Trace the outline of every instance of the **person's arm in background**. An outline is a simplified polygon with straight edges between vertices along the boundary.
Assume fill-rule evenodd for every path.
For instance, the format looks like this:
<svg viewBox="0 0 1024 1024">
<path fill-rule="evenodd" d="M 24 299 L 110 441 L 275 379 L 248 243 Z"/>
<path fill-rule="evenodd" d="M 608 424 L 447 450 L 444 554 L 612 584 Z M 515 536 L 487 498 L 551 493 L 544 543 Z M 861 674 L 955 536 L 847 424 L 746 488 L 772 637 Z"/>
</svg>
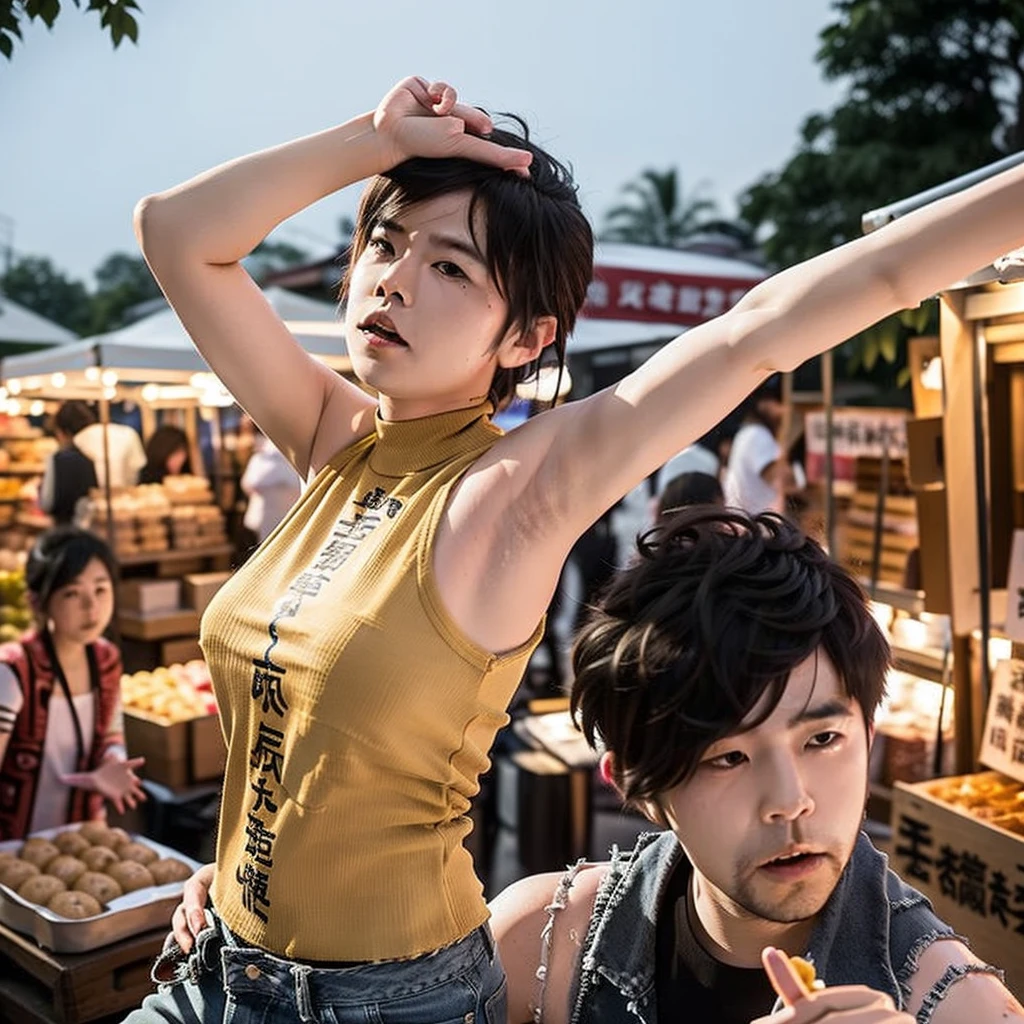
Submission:
<svg viewBox="0 0 1024 1024">
<path fill-rule="evenodd" d="M 7 664 L 0 664 L 0 765 L 2 765 L 10 738 L 18 716 L 22 710 L 24 699 L 21 684 L 12 669 Z"/>
<path fill-rule="evenodd" d="M 56 452 L 51 452 L 46 459 L 42 480 L 40 485 L 38 503 L 41 511 L 47 514 L 52 514 L 56 500 L 56 473 L 55 460 Z"/>
</svg>

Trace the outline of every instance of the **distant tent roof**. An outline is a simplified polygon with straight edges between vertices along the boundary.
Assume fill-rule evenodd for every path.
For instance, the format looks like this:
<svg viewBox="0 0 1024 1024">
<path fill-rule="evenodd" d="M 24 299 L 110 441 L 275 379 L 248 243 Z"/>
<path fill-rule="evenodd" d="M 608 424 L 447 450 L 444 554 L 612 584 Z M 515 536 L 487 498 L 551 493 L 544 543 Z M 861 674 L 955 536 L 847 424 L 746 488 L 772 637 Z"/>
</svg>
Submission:
<svg viewBox="0 0 1024 1024">
<path fill-rule="evenodd" d="M 3 377 L 8 378 L 80 371 L 97 365 L 140 372 L 130 379 L 154 379 L 157 371 L 174 373 L 202 371 L 208 369 L 172 308 L 166 307 L 126 327 L 45 352 L 28 353 L 3 360 Z M 342 327 L 333 305 L 306 298 L 275 287 L 264 290 L 264 295 L 300 343 L 312 354 L 335 360 L 342 360 L 347 356 Z"/>
<path fill-rule="evenodd" d="M 35 346 L 58 345 L 76 340 L 77 336 L 71 331 L 22 306 L 10 299 L 0 294 L 0 341 L 9 352 L 9 345 Z"/>
</svg>

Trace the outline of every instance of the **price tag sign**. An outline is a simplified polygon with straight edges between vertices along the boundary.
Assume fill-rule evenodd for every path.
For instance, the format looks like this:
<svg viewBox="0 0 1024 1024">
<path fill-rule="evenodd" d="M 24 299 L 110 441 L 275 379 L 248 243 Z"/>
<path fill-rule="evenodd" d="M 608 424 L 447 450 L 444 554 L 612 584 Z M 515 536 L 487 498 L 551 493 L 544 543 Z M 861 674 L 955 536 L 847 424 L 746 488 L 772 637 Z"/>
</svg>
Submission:
<svg viewBox="0 0 1024 1024">
<path fill-rule="evenodd" d="M 1024 530 L 1016 530 L 1014 534 L 1008 576 L 1005 632 L 1010 639 L 1024 644 Z"/>
<path fill-rule="evenodd" d="M 1015 658 L 998 662 L 993 677 L 980 756 L 981 763 L 1020 781 L 1024 781 L 1024 662 Z"/>
</svg>

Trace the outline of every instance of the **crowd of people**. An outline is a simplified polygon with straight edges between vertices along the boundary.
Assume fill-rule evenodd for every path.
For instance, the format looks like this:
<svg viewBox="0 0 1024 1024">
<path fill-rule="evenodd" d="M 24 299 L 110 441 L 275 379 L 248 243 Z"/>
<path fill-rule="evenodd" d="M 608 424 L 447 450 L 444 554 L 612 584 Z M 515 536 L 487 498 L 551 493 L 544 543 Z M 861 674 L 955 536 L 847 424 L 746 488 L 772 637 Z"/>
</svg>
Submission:
<svg viewBox="0 0 1024 1024">
<path fill-rule="evenodd" d="M 775 376 L 1020 244 L 1024 170 L 1010 171 L 759 284 L 729 312 L 690 331 L 612 388 L 543 412 L 503 435 L 490 417 L 548 357 L 560 363 L 592 275 L 593 239 L 567 168 L 531 141 L 521 121 L 500 127 L 446 84 L 405 78 L 372 110 L 332 129 L 232 161 L 138 204 L 135 227 L 148 264 L 205 359 L 306 485 L 277 528 L 216 595 L 201 630 L 228 745 L 215 859 L 188 880 L 154 976 L 161 986 L 127 1021 L 497 1021 L 650 1022 L 680 1018 L 743 1024 L 889 1024 L 1024 1019 L 995 966 L 980 961 L 861 834 L 873 716 L 883 691 L 889 651 L 857 583 L 780 512 L 798 476 L 781 449 Z M 480 774 L 534 649 L 567 559 L 580 575 L 572 664 L 572 709 L 587 738 L 602 751 L 601 773 L 656 830 L 607 864 L 577 864 L 564 876 L 525 879 L 488 906 L 464 843 Z M 343 294 L 346 347 L 363 390 L 307 356 L 249 279 L 241 261 L 279 222 L 338 189 L 365 179 Z M 615 505 L 639 488 L 652 523 L 640 541 L 613 542 Z M 810 958 L 824 987 L 809 989 L 783 953 Z M 717 425 L 747 400 L 734 433 Z"/>
</svg>

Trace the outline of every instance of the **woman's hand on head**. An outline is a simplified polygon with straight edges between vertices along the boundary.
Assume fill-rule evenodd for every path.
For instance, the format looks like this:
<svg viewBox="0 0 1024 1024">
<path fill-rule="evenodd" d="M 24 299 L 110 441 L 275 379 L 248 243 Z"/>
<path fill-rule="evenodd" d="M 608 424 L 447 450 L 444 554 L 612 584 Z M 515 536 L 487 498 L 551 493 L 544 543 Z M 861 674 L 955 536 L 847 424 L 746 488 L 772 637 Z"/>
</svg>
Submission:
<svg viewBox="0 0 1024 1024">
<path fill-rule="evenodd" d="M 388 165 L 393 167 L 411 157 L 444 158 L 459 157 L 491 165 L 527 176 L 532 157 L 529 151 L 503 146 L 481 137 L 488 134 L 494 129 L 490 117 L 476 108 L 459 102 L 455 88 L 443 82 L 431 83 L 421 77 L 409 77 L 398 83 L 384 98 L 374 112 L 373 122 L 376 132 L 387 144 L 390 157 Z"/>
<path fill-rule="evenodd" d="M 141 802 L 147 799 L 139 777 L 135 774 L 135 769 L 141 767 L 145 762 L 145 758 L 139 757 L 130 759 L 110 758 L 103 761 L 97 769 L 88 772 L 70 773 L 60 776 L 61 782 L 67 785 L 100 793 L 104 798 L 112 803 L 120 815 L 125 813 L 126 809 L 133 809 Z"/>
</svg>

